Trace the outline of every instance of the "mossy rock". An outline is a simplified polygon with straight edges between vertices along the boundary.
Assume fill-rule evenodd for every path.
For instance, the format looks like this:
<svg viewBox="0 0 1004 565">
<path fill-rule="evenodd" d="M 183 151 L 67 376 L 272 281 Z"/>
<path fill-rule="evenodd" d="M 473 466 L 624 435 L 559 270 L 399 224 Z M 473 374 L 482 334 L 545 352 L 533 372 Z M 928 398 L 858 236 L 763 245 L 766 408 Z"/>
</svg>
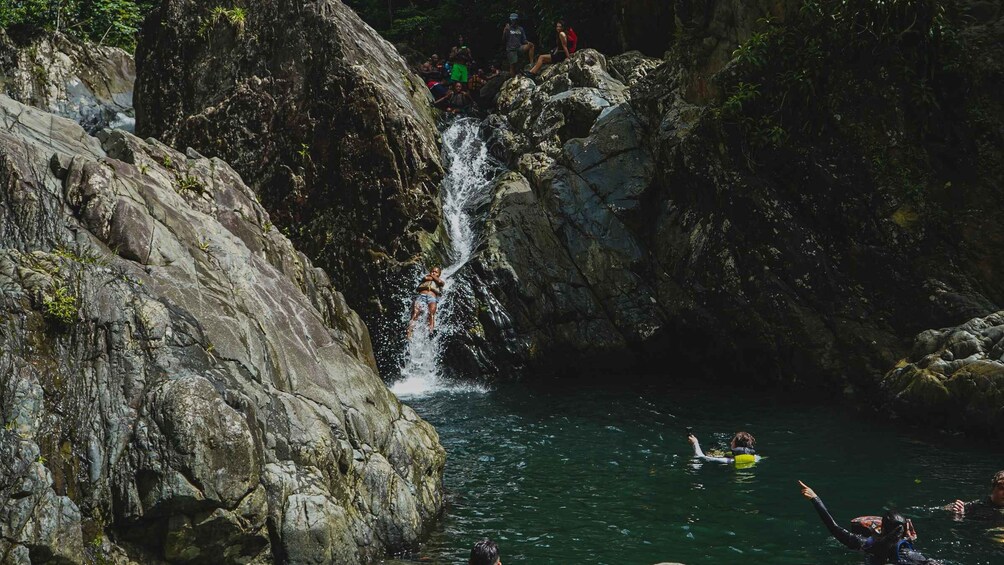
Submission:
<svg viewBox="0 0 1004 565">
<path fill-rule="evenodd" d="M 951 400 L 951 394 L 946 386 L 944 377 L 925 369 L 919 369 L 914 364 L 905 368 L 894 371 L 887 376 L 884 384 L 893 394 L 898 402 L 908 405 L 913 409 L 925 413 L 940 413 L 947 409 Z"/>
<path fill-rule="evenodd" d="M 960 407 L 968 425 L 998 429 L 1004 427 L 1004 364 L 988 361 L 977 361 L 958 370 L 946 384 L 954 404 Z"/>
</svg>

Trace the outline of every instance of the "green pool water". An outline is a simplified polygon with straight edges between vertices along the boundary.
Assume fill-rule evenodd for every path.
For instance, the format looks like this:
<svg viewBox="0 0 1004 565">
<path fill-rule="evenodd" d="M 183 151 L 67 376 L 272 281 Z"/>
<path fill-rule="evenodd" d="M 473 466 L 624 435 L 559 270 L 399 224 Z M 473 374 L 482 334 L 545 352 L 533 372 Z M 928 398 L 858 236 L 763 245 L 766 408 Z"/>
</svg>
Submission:
<svg viewBox="0 0 1004 565">
<path fill-rule="evenodd" d="M 472 543 L 485 535 L 499 541 L 504 564 L 651 564 L 666 561 L 686 563 L 859 564 L 864 559 L 830 539 L 808 501 L 801 497 L 795 479 L 802 479 L 816 490 L 840 523 L 893 505 L 915 521 L 920 536 L 916 549 L 952 564 L 1004 564 L 1003 522 L 955 521 L 950 514 L 936 508 L 956 498 L 973 499 L 984 496 L 990 476 L 1004 465 L 1003 451 L 987 444 L 884 424 L 879 420 L 854 415 L 845 407 L 829 407 L 793 400 L 779 394 L 733 393 L 719 389 L 670 391 L 633 387 L 621 392 L 569 384 L 561 391 L 510 387 L 486 393 L 441 393 L 403 399 L 436 426 L 448 454 L 445 483 L 449 492 L 447 512 L 421 550 L 402 559 L 404 563 L 465 564 Z M 721 464 L 695 464 L 685 437 L 686 426 L 692 426 L 705 448 L 724 445 L 736 429 L 753 432 L 764 460 L 753 469 L 738 471 Z"/>
</svg>

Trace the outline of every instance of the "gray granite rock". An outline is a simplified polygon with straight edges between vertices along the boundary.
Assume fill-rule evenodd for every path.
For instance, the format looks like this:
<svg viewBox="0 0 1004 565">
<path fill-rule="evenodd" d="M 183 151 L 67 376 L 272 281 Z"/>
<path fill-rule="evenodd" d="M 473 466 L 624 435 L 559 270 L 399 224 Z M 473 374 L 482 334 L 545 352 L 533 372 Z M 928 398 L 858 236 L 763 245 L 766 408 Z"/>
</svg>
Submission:
<svg viewBox="0 0 1004 565">
<path fill-rule="evenodd" d="M 0 448 L 6 468 L 0 475 L 0 553 L 85 563 L 99 552 L 145 562 L 153 558 L 173 563 L 364 562 L 413 545 L 443 504 L 441 481 L 445 456 L 434 430 L 388 391 L 377 374 L 367 329 L 326 277 L 275 228 L 253 192 L 227 164 L 114 130 L 93 139 L 74 123 L 0 96 L 0 346 Z"/>
<path fill-rule="evenodd" d="M 339 0 L 322 0 L 300 3 L 267 0 L 247 7 L 239 23 L 213 14 L 213 6 L 194 0 L 169 0 L 161 3 L 147 20 L 137 50 L 137 132 L 179 147 L 189 146 L 206 155 L 220 157 L 232 165 L 260 197 L 276 225 L 325 270 L 373 330 L 393 322 L 393 336 L 399 338 L 396 289 L 402 277 L 409 277 L 440 223 L 438 182 L 442 175 L 435 118 L 429 91 L 394 48 Z"/>
<path fill-rule="evenodd" d="M 985 317 L 973 319 L 957 327 L 926 331 L 917 335 L 910 356 L 903 359 L 883 378 L 883 386 L 893 399 L 895 408 L 906 418 L 940 422 L 953 427 L 961 427 L 984 434 L 1004 434 L 1004 310 Z"/>
<path fill-rule="evenodd" d="M 35 33 L 15 41 L 0 28 L 0 91 L 14 99 L 75 121 L 89 132 L 94 133 L 106 127 L 132 131 L 135 123 L 132 97 L 136 71 L 133 56 L 124 50 L 74 39 L 60 33 Z"/>
</svg>

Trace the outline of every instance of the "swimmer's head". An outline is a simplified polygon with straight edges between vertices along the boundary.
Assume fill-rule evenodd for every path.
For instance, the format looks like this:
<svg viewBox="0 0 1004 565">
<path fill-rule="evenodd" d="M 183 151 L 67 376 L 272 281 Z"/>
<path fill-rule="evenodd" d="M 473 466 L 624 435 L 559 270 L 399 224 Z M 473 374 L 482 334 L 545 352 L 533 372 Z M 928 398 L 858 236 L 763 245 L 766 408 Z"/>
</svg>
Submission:
<svg viewBox="0 0 1004 565">
<path fill-rule="evenodd" d="M 751 449 L 755 447 L 755 439 L 749 432 L 741 431 L 735 434 L 730 443 L 730 447 L 734 449 L 738 447 L 747 448 Z"/>
<path fill-rule="evenodd" d="M 486 538 L 473 545 L 469 561 L 469 565 L 500 565 L 499 549 L 496 542 Z"/>
<path fill-rule="evenodd" d="M 898 539 L 906 536 L 907 530 L 907 524 L 908 520 L 901 514 L 892 510 L 888 510 L 882 518 L 882 537 L 884 538 L 892 536 Z"/>
<path fill-rule="evenodd" d="M 992 504 L 997 507 L 1004 507 L 1004 470 L 1000 470 L 994 475 L 991 481 L 991 489 L 990 496 Z"/>
</svg>

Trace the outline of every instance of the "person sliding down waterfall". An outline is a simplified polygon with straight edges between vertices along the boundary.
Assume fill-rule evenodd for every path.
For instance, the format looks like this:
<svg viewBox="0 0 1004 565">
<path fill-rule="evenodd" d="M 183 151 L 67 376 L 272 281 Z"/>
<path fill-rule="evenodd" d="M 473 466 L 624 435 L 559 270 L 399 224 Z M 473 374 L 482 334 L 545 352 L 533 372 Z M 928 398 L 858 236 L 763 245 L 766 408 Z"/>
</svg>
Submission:
<svg viewBox="0 0 1004 565">
<path fill-rule="evenodd" d="M 418 319 L 421 313 L 421 304 L 425 304 L 428 312 L 428 325 L 429 333 L 432 334 L 435 330 L 435 315 L 439 298 L 446 283 L 441 278 L 441 267 L 434 267 L 429 274 L 425 275 L 416 290 L 417 294 L 413 304 L 411 319 L 408 326 L 406 336 L 410 340 L 414 325 Z"/>
<path fill-rule="evenodd" d="M 692 433 L 688 433 L 688 440 L 693 447 L 695 458 L 705 461 L 734 464 L 737 469 L 741 469 L 751 467 L 761 460 L 761 456 L 757 455 L 754 448 L 755 444 L 755 439 L 749 432 L 741 431 L 735 434 L 730 443 L 730 448 L 732 453 L 731 457 L 726 456 L 722 457 L 708 456 L 703 453 L 699 444 L 698 440 Z"/>
</svg>

